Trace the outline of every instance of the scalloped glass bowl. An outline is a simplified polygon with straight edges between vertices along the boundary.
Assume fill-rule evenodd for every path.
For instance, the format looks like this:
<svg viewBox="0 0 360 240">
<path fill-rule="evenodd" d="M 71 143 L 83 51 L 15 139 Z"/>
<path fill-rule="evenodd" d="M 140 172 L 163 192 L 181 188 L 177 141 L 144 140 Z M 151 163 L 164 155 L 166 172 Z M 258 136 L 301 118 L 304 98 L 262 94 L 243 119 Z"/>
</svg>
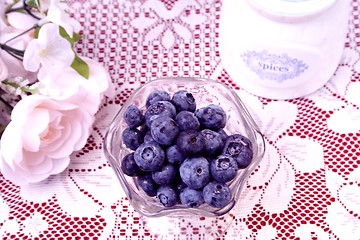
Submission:
<svg viewBox="0 0 360 240">
<path fill-rule="evenodd" d="M 105 136 L 104 143 L 104 152 L 131 204 L 136 211 L 148 217 L 158 217 L 168 215 L 198 215 L 212 217 L 216 217 L 221 216 L 229 212 L 240 199 L 242 188 L 250 173 L 254 170 L 261 160 L 265 149 L 264 140 L 262 135 L 256 124 L 241 100 L 235 92 L 220 82 L 208 79 L 175 77 L 177 78 L 165 78 L 153 80 L 143 85 L 134 91 L 122 107 L 113 120 Z M 188 208 L 180 204 L 170 207 L 165 207 L 160 204 L 155 197 L 150 197 L 138 187 L 134 178 L 124 174 L 121 169 L 121 162 L 123 157 L 132 151 L 127 149 L 123 143 L 122 136 L 122 132 L 127 126 L 123 119 L 124 112 L 128 106 L 133 104 L 137 106 L 141 109 L 145 109 L 145 105 L 146 99 L 150 92 L 157 90 L 164 90 L 172 94 L 181 89 L 185 89 L 192 93 L 195 98 L 197 104 L 197 108 L 205 107 L 211 103 L 220 105 L 225 111 L 227 115 L 227 123 L 224 129 L 228 134 L 240 133 L 250 139 L 253 145 L 253 158 L 251 164 L 245 169 L 239 170 L 235 179 L 228 183 L 232 193 L 231 201 L 224 207 L 219 209 L 210 207 L 206 204 L 202 204 L 199 208 Z"/>
</svg>

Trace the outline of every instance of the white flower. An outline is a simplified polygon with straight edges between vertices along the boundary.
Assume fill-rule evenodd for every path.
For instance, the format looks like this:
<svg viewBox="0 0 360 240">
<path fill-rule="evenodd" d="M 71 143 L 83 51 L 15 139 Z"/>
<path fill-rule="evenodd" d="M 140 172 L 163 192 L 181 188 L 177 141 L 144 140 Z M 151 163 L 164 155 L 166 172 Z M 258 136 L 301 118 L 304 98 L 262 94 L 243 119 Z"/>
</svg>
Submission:
<svg viewBox="0 0 360 240">
<path fill-rule="evenodd" d="M 64 28 L 68 35 L 71 37 L 73 36 L 73 32 L 79 32 L 81 27 L 80 23 L 74 19 L 69 16 L 64 7 L 66 6 L 58 0 L 51 0 L 51 2 L 48 9 L 47 16 L 40 22 L 44 22 L 48 21 L 56 24 Z"/>
<path fill-rule="evenodd" d="M 6 79 L 7 79 L 8 75 L 8 70 L 6 65 L 2 59 L 0 57 L 0 82 L 1 82 Z"/>
<path fill-rule="evenodd" d="M 59 34 L 59 27 L 55 24 L 49 23 L 42 26 L 39 32 L 39 35 L 37 39 L 33 39 L 28 45 L 25 51 L 23 63 L 26 70 L 34 72 L 39 70 L 38 78 L 40 80 L 49 76 L 52 78 L 57 78 L 64 69 L 71 65 L 75 57 L 75 53 L 73 51 L 70 43 Z"/>
<path fill-rule="evenodd" d="M 82 59 L 86 62 L 90 70 L 89 78 L 85 79 L 71 67 L 66 68 L 58 78 L 48 78 L 42 79 L 38 88 L 41 94 L 49 96 L 54 99 L 61 100 L 66 99 L 74 104 L 76 104 L 90 113 L 95 114 L 98 110 L 99 106 L 104 95 L 110 97 L 114 96 L 114 87 L 111 81 L 109 74 L 101 64 L 89 58 Z M 77 91 L 77 94 L 72 94 Z"/>
<path fill-rule="evenodd" d="M 4 177 L 16 184 L 28 183 L 41 181 L 54 174 L 62 172 L 68 165 L 70 161 L 70 154 L 74 151 L 80 150 L 86 143 L 94 119 L 93 115 L 67 99 L 61 101 L 53 99 L 49 97 L 40 95 L 31 95 L 22 99 L 14 108 L 11 115 L 11 121 L 5 130 L 2 136 L 0 146 L 1 155 L 0 164 L 0 169 Z M 81 93 L 74 92 L 68 99 L 76 99 L 76 95 Z"/>
</svg>

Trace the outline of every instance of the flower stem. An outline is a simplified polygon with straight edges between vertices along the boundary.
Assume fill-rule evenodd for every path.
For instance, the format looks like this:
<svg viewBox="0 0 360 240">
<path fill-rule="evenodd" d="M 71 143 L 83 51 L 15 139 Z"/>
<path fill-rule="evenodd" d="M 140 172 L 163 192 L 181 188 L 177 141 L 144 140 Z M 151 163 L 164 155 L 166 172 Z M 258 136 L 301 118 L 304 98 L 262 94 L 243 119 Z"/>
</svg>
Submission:
<svg viewBox="0 0 360 240">
<path fill-rule="evenodd" d="M 41 20 L 41 18 L 35 15 L 34 14 L 31 10 L 32 7 L 30 5 L 26 3 L 26 0 L 23 0 L 23 6 L 21 7 L 13 8 L 9 8 L 9 9 L 5 11 L 5 15 L 6 14 L 13 12 L 22 11 L 22 10 L 24 11 L 32 17 L 38 20 Z"/>
<path fill-rule="evenodd" d="M 31 31 L 34 29 L 35 29 L 40 26 L 37 25 L 39 24 L 35 24 L 35 25 L 27 30 L 26 30 L 23 32 L 7 40 L 4 44 L 6 44 L 11 41 Z"/>
<path fill-rule="evenodd" d="M 24 51 L 13 48 L 5 44 L 0 43 L 0 49 L 4 50 L 6 52 L 10 55 L 19 60 L 23 60 L 22 59 L 24 55 Z"/>
<path fill-rule="evenodd" d="M 9 104 L 6 100 L 5 101 L 1 95 L 0 97 L 0 101 L 5 104 L 8 108 L 13 109 L 13 106 Z"/>
<path fill-rule="evenodd" d="M 40 20 L 42 19 L 32 13 L 31 10 L 31 6 L 29 6 L 26 2 L 26 0 L 23 0 L 24 9 L 29 15 L 38 20 Z"/>
</svg>

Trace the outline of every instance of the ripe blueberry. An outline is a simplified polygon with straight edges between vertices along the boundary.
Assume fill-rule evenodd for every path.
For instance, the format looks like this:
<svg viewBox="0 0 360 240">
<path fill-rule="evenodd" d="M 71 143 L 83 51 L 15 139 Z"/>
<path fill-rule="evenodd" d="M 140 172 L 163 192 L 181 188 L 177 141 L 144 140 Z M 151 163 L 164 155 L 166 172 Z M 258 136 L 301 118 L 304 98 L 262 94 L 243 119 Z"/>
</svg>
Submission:
<svg viewBox="0 0 360 240">
<path fill-rule="evenodd" d="M 201 108 L 196 110 L 195 114 L 198 118 L 201 125 L 204 129 L 210 129 L 215 131 L 220 130 L 220 129 L 225 127 L 226 121 L 226 114 L 224 110 L 219 106 L 217 105 L 211 104 L 206 107 Z"/>
<path fill-rule="evenodd" d="M 179 133 L 179 128 L 175 121 L 172 118 L 165 116 L 161 117 L 159 117 L 153 121 L 150 128 L 151 134 L 154 140 L 159 144 L 169 146 L 175 143 L 177 137 Z"/>
<path fill-rule="evenodd" d="M 143 134 L 137 129 L 127 128 L 123 131 L 122 135 L 123 139 L 123 144 L 124 142 L 125 146 L 132 150 L 134 150 L 138 148 L 143 141 Z"/>
<path fill-rule="evenodd" d="M 173 96 L 171 101 L 174 105 L 176 108 L 178 112 L 183 111 L 187 111 L 194 112 L 196 108 L 196 104 L 195 99 L 192 94 L 186 90 L 180 90 L 176 92 L 175 92 Z"/>
<path fill-rule="evenodd" d="M 172 145 L 166 149 L 166 157 L 169 163 L 176 165 L 179 165 L 185 160 L 186 156 L 181 152 L 177 146 L 178 145 Z"/>
<path fill-rule="evenodd" d="M 251 162 L 253 156 L 252 145 L 251 141 L 247 138 L 239 134 L 233 134 L 235 135 L 230 135 L 226 140 L 223 151 L 223 154 L 228 154 L 232 156 L 236 161 L 238 165 L 239 169 L 243 169 L 247 167 Z"/>
<path fill-rule="evenodd" d="M 169 185 L 163 185 L 159 187 L 157 193 L 157 197 L 160 203 L 166 207 L 170 207 L 175 205 L 178 201 L 178 194 L 175 188 Z"/>
<path fill-rule="evenodd" d="M 148 107 L 154 103 L 158 101 L 170 101 L 171 99 L 169 93 L 163 90 L 156 90 L 158 91 L 154 91 L 149 94 L 146 100 L 146 107 Z"/>
<path fill-rule="evenodd" d="M 180 132 L 177 138 L 176 143 L 177 146 L 180 151 L 186 156 L 193 156 L 200 155 L 202 152 L 204 148 L 205 142 L 205 140 L 203 136 L 200 132 L 201 131 L 191 130 L 185 130 L 187 131 Z"/>
<path fill-rule="evenodd" d="M 205 202 L 209 205 L 216 208 L 220 208 L 224 207 L 230 202 L 231 198 L 231 191 L 229 187 L 224 183 L 221 183 L 216 181 L 212 181 L 207 184 L 203 189 L 203 197 Z"/>
<path fill-rule="evenodd" d="M 213 178 L 219 182 L 226 182 L 231 180 L 234 179 L 237 173 L 238 167 L 237 163 L 233 157 L 229 155 L 221 155 L 211 161 L 210 164 L 210 171 Z"/>
<path fill-rule="evenodd" d="M 135 128 L 139 126 L 143 123 L 144 119 L 144 117 L 141 111 L 138 107 L 134 105 L 130 105 L 125 111 L 124 116 L 124 120 L 130 128 Z"/>
<path fill-rule="evenodd" d="M 158 184 L 163 185 L 168 185 L 173 183 L 177 181 L 178 177 L 178 169 L 171 164 L 165 164 L 167 165 L 163 165 L 159 170 L 155 171 L 152 172 L 152 177 L 154 181 Z"/>
<path fill-rule="evenodd" d="M 149 142 L 141 144 L 135 151 L 134 154 L 134 160 L 141 170 L 148 172 L 153 171 L 155 171 L 161 168 L 163 164 L 165 159 L 165 155 L 164 151 L 160 146 L 160 145 L 155 142 Z"/>
<path fill-rule="evenodd" d="M 158 187 L 159 187 L 152 178 L 151 173 L 150 173 L 137 177 L 137 181 L 138 185 L 147 195 L 152 197 L 155 196 L 156 196 Z"/>
<path fill-rule="evenodd" d="M 201 133 L 204 137 L 205 141 L 204 148 L 204 153 L 209 156 L 214 156 L 218 155 L 222 151 L 224 144 L 223 140 L 220 134 L 212 130 L 208 129 L 205 129 L 201 131 Z"/>
<path fill-rule="evenodd" d="M 180 166 L 179 170 L 180 172 L 180 176 L 183 182 L 189 187 L 193 189 L 199 189 L 203 187 L 209 182 L 211 177 L 210 175 L 209 164 L 208 160 L 203 157 L 195 157 L 193 158 L 187 158 Z"/>
<path fill-rule="evenodd" d="M 133 152 L 129 154 L 128 154 L 122 159 L 121 164 L 121 168 L 124 174 L 125 174 L 129 176 L 138 176 L 143 174 L 143 171 L 139 168 L 134 159 L 134 154 Z"/>
<path fill-rule="evenodd" d="M 172 118 L 174 118 L 176 115 L 176 111 L 175 107 L 171 102 L 167 101 L 157 101 L 149 106 L 145 112 L 144 116 L 145 118 L 145 122 L 148 127 L 150 127 L 153 120 L 161 116 L 166 116 Z"/>
<path fill-rule="evenodd" d="M 179 127 L 180 131 L 184 131 L 188 129 L 192 129 L 197 130 L 200 128 L 200 124 L 198 119 L 193 112 L 187 111 L 181 111 L 176 115 L 175 120 Z"/>
<path fill-rule="evenodd" d="M 188 207 L 192 208 L 196 208 L 200 206 L 200 205 L 204 203 L 203 194 L 201 190 L 197 190 L 187 187 L 182 190 L 180 194 L 180 200 L 182 204 Z"/>
</svg>

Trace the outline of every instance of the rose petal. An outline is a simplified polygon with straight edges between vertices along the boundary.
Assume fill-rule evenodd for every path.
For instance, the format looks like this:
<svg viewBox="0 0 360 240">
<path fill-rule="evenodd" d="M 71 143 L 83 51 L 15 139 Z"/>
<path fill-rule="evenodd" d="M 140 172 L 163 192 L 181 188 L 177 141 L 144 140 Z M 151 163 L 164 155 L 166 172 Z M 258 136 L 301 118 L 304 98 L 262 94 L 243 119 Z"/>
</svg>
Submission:
<svg viewBox="0 0 360 240">
<path fill-rule="evenodd" d="M 23 147 L 25 150 L 34 152 L 39 150 L 40 144 L 40 134 L 44 131 L 45 131 L 49 123 L 49 112 L 44 109 L 41 109 L 37 108 L 29 114 L 26 122 L 24 126 L 25 131 L 23 131 L 22 135 L 23 143 Z M 33 124 L 34 122 L 38 124 Z"/>
</svg>

